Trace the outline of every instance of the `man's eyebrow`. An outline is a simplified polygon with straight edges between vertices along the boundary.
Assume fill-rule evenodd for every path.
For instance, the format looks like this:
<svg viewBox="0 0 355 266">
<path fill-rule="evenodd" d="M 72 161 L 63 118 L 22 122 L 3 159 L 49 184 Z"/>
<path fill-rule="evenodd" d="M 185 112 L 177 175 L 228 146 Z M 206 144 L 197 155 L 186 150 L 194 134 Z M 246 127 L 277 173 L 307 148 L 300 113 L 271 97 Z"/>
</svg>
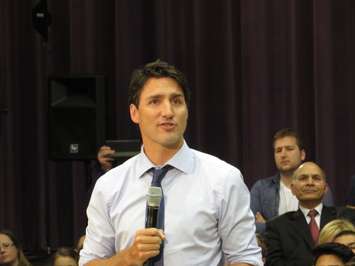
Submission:
<svg viewBox="0 0 355 266">
<path fill-rule="evenodd" d="M 170 95 L 173 97 L 184 97 L 183 93 L 174 93 Z"/>
</svg>

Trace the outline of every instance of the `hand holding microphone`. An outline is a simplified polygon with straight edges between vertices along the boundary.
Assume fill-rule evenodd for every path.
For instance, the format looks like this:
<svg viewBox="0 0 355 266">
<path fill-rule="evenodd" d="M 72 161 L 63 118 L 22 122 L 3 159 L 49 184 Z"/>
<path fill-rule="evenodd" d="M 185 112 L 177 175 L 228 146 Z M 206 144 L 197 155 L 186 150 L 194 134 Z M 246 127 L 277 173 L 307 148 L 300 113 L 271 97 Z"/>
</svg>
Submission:
<svg viewBox="0 0 355 266">
<path fill-rule="evenodd" d="M 159 223 L 158 218 L 159 210 L 162 197 L 162 191 L 161 187 L 151 186 L 148 191 L 147 200 L 146 216 L 145 229 L 138 230 L 135 236 L 133 245 L 128 249 L 129 255 L 129 261 L 134 261 L 134 264 L 139 265 L 149 265 L 150 258 L 156 257 L 160 253 L 162 241 L 166 238 L 162 230 L 157 228 Z"/>
<path fill-rule="evenodd" d="M 153 257 L 157 256 L 160 252 L 160 246 L 162 242 L 165 238 L 165 236 L 161 230 L 156 228 L 146 228 L 137 231 L 132 246 L 127 250 L 129 253 L 128 259 L 131 264 L 137 265 L 141 265 L 148 260 Z"/>
</svg>

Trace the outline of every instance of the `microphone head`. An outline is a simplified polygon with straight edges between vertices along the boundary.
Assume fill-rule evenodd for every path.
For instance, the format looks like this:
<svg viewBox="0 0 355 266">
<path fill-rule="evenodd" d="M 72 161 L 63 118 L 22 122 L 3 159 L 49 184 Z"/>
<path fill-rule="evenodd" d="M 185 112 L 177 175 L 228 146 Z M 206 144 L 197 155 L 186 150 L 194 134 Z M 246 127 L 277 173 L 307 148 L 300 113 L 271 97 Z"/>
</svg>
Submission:
<svg viewBox="0 0 355 266">
<path fill-rule="evenodd" d="M 148 188 L 147 201 L 148 206 L 154 207 L 158 207 L 160 206 L 160 202 L 162 197 L 162 191 L 161 187 L 158 187 L 152 186 Z"/>
</svg>

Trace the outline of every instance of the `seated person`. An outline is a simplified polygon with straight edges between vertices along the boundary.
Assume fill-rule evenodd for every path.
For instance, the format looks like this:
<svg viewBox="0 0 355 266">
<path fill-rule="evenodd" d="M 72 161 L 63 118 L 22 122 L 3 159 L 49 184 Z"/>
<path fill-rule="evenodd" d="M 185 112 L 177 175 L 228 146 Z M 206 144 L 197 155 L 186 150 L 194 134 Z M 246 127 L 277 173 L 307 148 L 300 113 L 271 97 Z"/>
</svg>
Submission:
<svg viewBox="0 0 355 266">
<path fill-rule="evenodd" d="M 80 252 L 83 247 L 84 242 L 85 238 L 85 235 L 82 235 L 79 239 L 76 245 L 76 249 L 74 250 L 76 250 L 79 255 L 80 253 Z"/>
<path fill-rule="evenodd" d="M 24 255 L 21 246 L 19 242 L 11 231 L 7 230 L 0 230 L 0 265 L 15 266 L 31 266 L 31 265 Z"/>
<path fill-rule="evenodd" d="M 73 248 L 67 247 L 61 247 L 57 249 L 58 250 L 54 253 L 53 260 L 53 266 L 78 266 L 79 255 L 78 254 Z"/>
<path fill-rule="evenodd" d="M 355 231 L 344 231 L 336 235 L 333 242 L 338 243 L 345 245 L 350 248 L 353 252 L 355 255 Z"/>
<path fill-rule="evenodd" d="M 257 232 L 262 233 L 265 228 L 265 222 L 274 217 L 290 211 L 296 211 L 298 208 L 298 200 L 292 193 L 290 187 L 292 176 L 294 172 L 306 158 L 306 152 L 302 143 L 302 141 L 298 133 L 290 129 L 287 128 L 279 130 L 274 136 L 273 141 L 273 149 L 275 165 L 278 171 L 276 175 L 266 178 L 258 180 L 251 188 L 251 208 L 255 215 Z M 330 206 L 334 206 L 331 190 L 328 188 L 323 200 L 325 205 Z"/>
<path fill-rule="evenodd" d="M 345 232 L 350 231 L 355 232 L 355 227 L 352 223 L 347 220 L 343 219 L 335 219 L 324 226 L 322 230 L 320 231 L 319 240 L 318 244 L 321 244 L 333 242 L 336 237 L 343 232 Z"/>
<path fill-rule="evenodd" d="M 344 266 L 351 260 L 354 255 L 350 249 L 348 247 L 341 244 L 335 243 L 326 243 L 318 246 L 313 250 L 314 258 L 314 265 L 317 266 Z"/>
<path fill-rule="evenodd" d="M 104 174 L 108 171 L 113 168 L 114 157 L 113 159 L 112 155 L 116 152 L 111 147 L 104 145 L 99 148 L 99 150 L 97 154 L 97 162 L 93 165 L 92 166 L 91 178 L 89 191 L 88 196 L 90 197 L 91 194 L 95 184 L 98 179 Z"/>
<path fill-rule="evenodd" d="M 115 152 L 111 147 L 104 145 L 100 147 L 97 156 L 97 160 L 99 164 L 99 174 L 102 175 L 106 172 L 113 168 L 113 164 L 114 158 L 112 157 Z"/>
<path fill-rule="evenodd" d="M 292 177 L 291 188 L 292 192 L 297 198 L 299 202 L 299 209 L 296 211 L 288 212 L 271 220 L 266 223 L 266 227 L 265 236 L 268 248 L 268 252 L 265 265 L 276 266 L 301 266 L 311 266 L 313 262 L 312 250 L 318 240 L 319 229 L 332 220 L 336 219 L 337 215 L 335 207 L 326 207 L 322 202 L 327 189 L 326 178 L 324 171 L 318 165 L 313 162 L 305 162 L 295 171 Z"/>
</svg>

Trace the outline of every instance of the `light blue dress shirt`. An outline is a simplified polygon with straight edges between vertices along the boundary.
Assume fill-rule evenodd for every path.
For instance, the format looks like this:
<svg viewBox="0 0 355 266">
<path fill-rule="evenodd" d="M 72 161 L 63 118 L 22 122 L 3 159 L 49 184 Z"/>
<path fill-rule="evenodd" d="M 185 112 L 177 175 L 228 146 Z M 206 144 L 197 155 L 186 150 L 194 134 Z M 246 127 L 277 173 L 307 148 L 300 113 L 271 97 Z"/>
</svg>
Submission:
<svg viewBox="0 0 355 266">
<path fill-rule="evenodd" d="M 231 263 L 242 262 L 257 266 L 262 265 L 261 251 L 256 242 L 254 216 L 250 209 L 250 195 L 239 170 L 231 165 L 213 156 L 191 149 L 184 143 L 181 149 L 166 163 L 174 167 L 167 173 L 162 182 L 165 199 L 165 226 L 164 265 L 169 266 L 178 266 L 191 265 L 212 266 L 223 265 L 224 258 Z M 88 222 L 84 247 L 80 254 L 80 266 L 94 259 L 101 258 L 109 258 L 121 250 L 128 248 L 133 242 L 136 231 L 145 227 L 146 195 L 152 179 L 152 175 L 148 170 L 155 166 L 146 156 L 142 149 L 141 153 L 108 172 L 97 181 L 87 210 Z"/>
</svg>

